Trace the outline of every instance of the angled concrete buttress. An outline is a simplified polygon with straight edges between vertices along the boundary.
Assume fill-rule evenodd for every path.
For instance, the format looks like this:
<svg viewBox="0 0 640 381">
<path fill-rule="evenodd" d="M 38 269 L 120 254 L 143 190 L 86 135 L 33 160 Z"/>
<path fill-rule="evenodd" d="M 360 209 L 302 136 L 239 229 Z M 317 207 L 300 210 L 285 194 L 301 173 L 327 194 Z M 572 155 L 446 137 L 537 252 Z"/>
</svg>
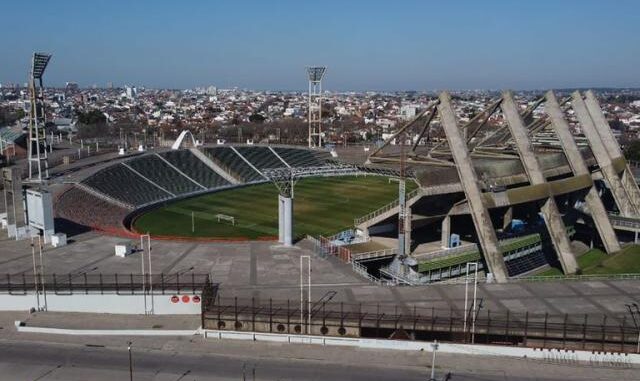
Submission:
<svg viewBox="0 0 640 381">
<path fill-rule="evenodd" d="M 568 162 L 575 176 L 589 175 L 590 173 L 570 130 L 556 97 L 552 91 L 546 93 L 546 102 L 545 107 L 547 115 L 550 117 L 552 124 Z M 593 184 L 585 197 L 585 200 L 607 253 L 612 253 L 620 250 L 620 245 L 610 221 L 608 217 L 607 212 L 600 198 L 596 188 Z"/>
<path fill-rule="evenodd" d="M 545 184 L 547 182 L 533 149 L 525 127 L 514 100 L 511 92 L 507 91 L 503 93 L 503 99 L 501 107 L 513 139 L 515 143 L 523 166 L 531 184 L 534 185 Z M 554 198 L 551 194 L 541 207 L 541 211 L 559 260 L 565 274 L 574 274 L 578 269 L 577 262 L 568 237 L 565 225 Z"/>
<path fill-rule="evenodd" d="M 613 161 L 619 161 L 622 172 L 622 184 L 630 200 L 636 208 L 636 211 L 640 213 L 640 190 L 619 146 L 619 145 L 613 133 L 593 92 L 589 90 L 586 93 L 585 101 L 587 109 L 592 119 L 604 145 Z"/>
<path fill-rule="evenodd" d="M 597 130 L 585 103 L 580 93 L 577 91 L 572 94 L 572 107 L 583 132 L 589 143 L 593 156 L 596 160 L 603 176 L 609 187 L 616 203 L 622 215 L 626 217 L 635 217 L 639 215 L 636 207 L 631 201 L 617 173 L 611 156 L 604 144 Z"/>
<path fill-rule="evenodd" d="M 498 240 L 492 223 L 488 209 L 484 201 L 476 172 L 471 160 L 467 145 L 457 124 L 448 93 L 444 92 L 440 96 L 440 102 L 438 109 L 443 127 L 458 173 L 462 186 L 470 207 L 471 214 L 484 256 L 490 271 L 497 282 L 506 282 L 508 278 L 508 273 L 503 256 L 498 244 Z"/>
</svg>

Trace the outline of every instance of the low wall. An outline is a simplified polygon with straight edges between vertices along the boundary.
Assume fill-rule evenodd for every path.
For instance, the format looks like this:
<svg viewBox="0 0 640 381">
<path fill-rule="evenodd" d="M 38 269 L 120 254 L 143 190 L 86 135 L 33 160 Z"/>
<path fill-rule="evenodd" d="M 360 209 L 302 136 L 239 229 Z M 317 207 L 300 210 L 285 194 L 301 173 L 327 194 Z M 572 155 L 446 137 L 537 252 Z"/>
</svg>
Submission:
<svg viewBox="0 0 640 381">
<path fill-rule="evenodd" d="M 133 294 L 118 294 L 112 293 L 104 294 L 96 293 L 82 294 L 78 293 L 70 294 L 61 294 L 47 293 L 46 298 L 46 311 L 127 314 L 146 314 L 144 313 L 179 315 L 197 315 L 201 313 L 201 294 L 157 294 L 153 295 Z M 45 298 L 41 293 L 38 298 L 34 292 L 25 294 L 0 294 L 0 311 L 28 311 L 32 309 L 45 309 Z"/>
<path fill-rule="evenodd" d="M 600 366 L 629 367 L 640 365 L 640 354 L 628 354 L 611 352 L 581 351 L 527 348 L 507 346 L 456 344 L 446 343 L 438 343 L 438 352 L 468 355 L 505 357 L 528 359 L 534 359 L 565 364 L 576 363 L 589 363 Z M 288 343 L 295 344 L 310 344 L 392 350 L 419 351 L 432 351 L 432 343 L 428 342 L 358 338 L 323 337 L 318 336 L 229 331 L 213 330 L 203 330 L 204 338 L 217 339 L 228 339 Z"/>
</svg>

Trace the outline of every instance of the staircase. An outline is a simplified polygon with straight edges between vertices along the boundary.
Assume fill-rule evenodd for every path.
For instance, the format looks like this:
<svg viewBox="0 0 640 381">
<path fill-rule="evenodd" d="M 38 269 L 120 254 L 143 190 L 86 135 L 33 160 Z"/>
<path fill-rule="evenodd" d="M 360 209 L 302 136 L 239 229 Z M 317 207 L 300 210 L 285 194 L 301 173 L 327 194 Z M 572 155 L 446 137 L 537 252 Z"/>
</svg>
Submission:
<svg viewBox="0 0 640 381">
<path fill-rule="evenodd" d="M 233 176 L 227 171 L 226 171 L 220 166 L 212 160 L 205 154 L 197 148 L 190 148 L 189 150 L 199 159 L 206 165 L 216 172 L 217 174 L 221 176 L 232 184 L 237 185 L 243 182 L 237 178 Z"/>
</svg>

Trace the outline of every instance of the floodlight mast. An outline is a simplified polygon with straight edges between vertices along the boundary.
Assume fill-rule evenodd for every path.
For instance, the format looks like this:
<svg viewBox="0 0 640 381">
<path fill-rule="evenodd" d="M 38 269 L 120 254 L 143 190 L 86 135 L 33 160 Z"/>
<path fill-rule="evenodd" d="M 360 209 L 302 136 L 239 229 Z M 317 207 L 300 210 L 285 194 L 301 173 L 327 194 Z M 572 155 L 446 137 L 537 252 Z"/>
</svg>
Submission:
<svg viewBox="0 0 640 381">
<path fill-rule="evenodd" d="M 321 129 L 322 119 L 322 79 L 327 68 L 323 66 L 318 66 L 316 67 L 307 67 L 307 71 L 309 80 L 308 107 L 308 116 L 309 130 L 308 143 L 309 147 L 322 147 L 322 133 Z"/>
<path fill-rule="evenodd" d="M 40 183 L 43 179 L 43 168 L 44 170 L 44 178 L 49 178 L 46 134 L 45 128 L 46 120 L 43 81 L 43 74 L 51 58 L 51 54 L 41 53 L 33 53 L 32 66 L 29 78 L 29 94 L 30 100 L 29 123 L 29 143 L 28 147 L 29 181 Z"/>
</svg>

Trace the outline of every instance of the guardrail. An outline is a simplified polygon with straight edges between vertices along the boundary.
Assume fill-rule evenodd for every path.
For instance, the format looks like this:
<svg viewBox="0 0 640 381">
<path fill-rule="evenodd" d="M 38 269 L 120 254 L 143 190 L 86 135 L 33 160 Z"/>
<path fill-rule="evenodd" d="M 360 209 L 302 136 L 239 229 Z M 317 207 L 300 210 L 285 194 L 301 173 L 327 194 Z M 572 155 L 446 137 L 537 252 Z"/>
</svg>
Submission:
<svg viewBox="0 0 640 381">
<path fill-rule="evenodd" d="M 396 200 L 380 208 L 361 217 L 354 219 L 354 225 L 357 226 L 382 214 L 392 209 L 396 208 L 399 204 L 399 199 Z M 419 195 L 422 189 L 418 187 L 412 191 L 406 194 L 405 198 L 407 202 L 413 198 Z"/>
</svg>

